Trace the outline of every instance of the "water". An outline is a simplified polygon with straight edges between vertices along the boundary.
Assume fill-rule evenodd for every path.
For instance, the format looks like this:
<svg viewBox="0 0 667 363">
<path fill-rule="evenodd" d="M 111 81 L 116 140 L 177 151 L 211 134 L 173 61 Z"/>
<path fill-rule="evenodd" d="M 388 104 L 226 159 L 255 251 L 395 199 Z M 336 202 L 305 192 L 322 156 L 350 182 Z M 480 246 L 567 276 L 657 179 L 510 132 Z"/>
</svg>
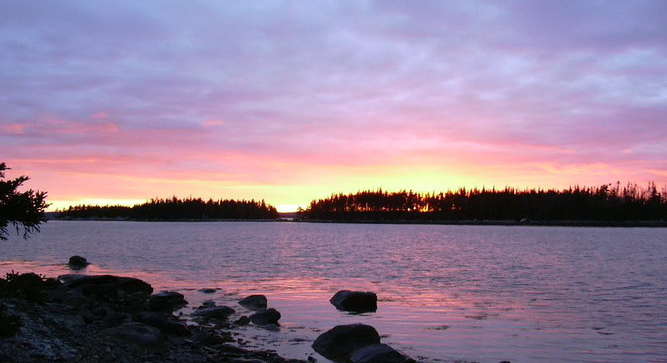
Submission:
<svg viewBox="0 0 667 363">
<path fill-rule="evenodd" d="M 270 304 L 283 314 L 281 331 L 273 332 L 249 326 L 241 330 L 251 345 L 272 348 L 293 359 L 314 355 L 309 343 L 321 332 L 339 324 L 361 322 L 376 326 L 386 343 L 424 361 L 448 361 L 459 360 L 489 362 L 585 361 L 589 362 L 667 361 L 667 229 L 599 228 L 331 224 L 236 222 L 166 223 L 50 221 L 33 239 L 1 241 L 0 274 L 10 270 L 41 272 L 50 276 L 71 272 L 62 264 L 73 254 L 83 255 L 94 263 L 85 273 L 112 273 L 140 277 L 159 289 L 181 290 L 193 306 L 208 298 L 231 305 L 245 313 L 234 301 L 250 293 L 266 293 Z M 327 300 L 339 289 L 375 290 L 380 300 L 378 313 L 354 315 L 336 311 Z M 196 290 L 211 287 L 221 289 L 209 296 Z"/>
</svg>

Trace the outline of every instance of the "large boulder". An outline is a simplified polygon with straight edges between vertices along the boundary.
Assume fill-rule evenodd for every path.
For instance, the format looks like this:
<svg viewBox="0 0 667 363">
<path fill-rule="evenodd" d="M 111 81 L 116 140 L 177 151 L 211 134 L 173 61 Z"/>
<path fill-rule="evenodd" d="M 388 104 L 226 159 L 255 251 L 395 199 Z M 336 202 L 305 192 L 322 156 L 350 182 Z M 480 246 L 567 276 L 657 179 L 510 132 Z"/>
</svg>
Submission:
<svg viewBox="0 0 667 363">
<path fill-rule="evenodd" d="M 262 310 L 267 308 L 267 300 L 266 296 L 262 295 L 251 295 L 239 300 L 239 304 L 249 309 L 256 310 Z"/>
<path fill-rule="evenodd" d="M 177 320 L 172 316 L 156 312 L 140 312 L 134 318 L 134 320 L 151 326 L 157 328 L 162 332 L 169 335 L 186 336 L 190 335 L 190 332 L 185 323 Z"/>
<path fill-rule="evenodd" d="M 377 309 L 377 295 L 372 292 L 367 292 L 344 290 L 340 290 L 329 301 L 339 310 L 362 313 L 360 312 L 375 312 Z"/>
<path fill-rule="evenodd" d="M 141 309 L 150 295 L 153 291 L 151 285 L 141 280 L 134 278 L 109 275 L 95 275 L 93 276 L 83 276 L 64 283 L 64 286 L 72 290 L 78 291 L 87 297 L 97 299 L 101 301 L 115 303 L 127 310 L 137 309 Z"/>
<path fill-rule="evenodd" d="M 78 270 L 84 268 L 90 264 L 87 260 L 87 259 L 81 256 L 76 255 L 69 257 L 68 263 L 69 267 L 74 270 Z"/>
<path fill-rule="evenodd" d="M 199 318 L 206 319 L 227 319 L 231 315 L 235 313 L 235 310 L 229 307 L 225 306 L 214 306 L 210 307 L 200 307 L 193 311 L 192 315 Z"/>
<path fill-rule="evenodd" d="M 276 309 L 270 308 L 253 314 L 249 316 L 250 321 L 257 325 L 278 324 L 278 320 L 281 318 L 281 314 Z"/>
<path fill-rule="evenodd" d="M 312 344 L 312 348 L 318 353 L 328 359 L 336 361 L 348 361 L 356 350 L 371 345 L 380 344 L 380 337 L 376 329 L 371 326 L 363 324 L 350 324 L 337 326 L 320 335 Z"/>
<path fill-rule="evenodd" d="M 178 309 L 188 304 L 183 295 L 177 292 L 169 291 L 163 291 L 156 294 L 150 296 L 149 301 L 149 308 L 154 311 L 168 311 L 170 312 Z"/>
<path fill-rule="evenodd" d="M 389 346 L 385 344 L 373 344 L 354 351 L 350 359 L 352 363 L 414 363 L 414 360 L 402 354 Z"/>
</svg>

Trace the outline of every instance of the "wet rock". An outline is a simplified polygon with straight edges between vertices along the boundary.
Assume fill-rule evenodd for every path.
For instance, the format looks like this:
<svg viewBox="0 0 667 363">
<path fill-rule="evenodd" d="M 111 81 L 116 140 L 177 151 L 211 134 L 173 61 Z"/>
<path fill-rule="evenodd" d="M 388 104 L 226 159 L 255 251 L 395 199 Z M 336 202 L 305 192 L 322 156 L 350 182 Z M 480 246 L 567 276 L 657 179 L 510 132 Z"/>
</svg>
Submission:
<svg viewBox="0 0 667 363">
<path fill-rule="evenodd" d="M 116 327 L 103 330 L 102 333 L 108 336 L 125 342 L 143 346 L 154 346 L 162 342 L 163 338 L 159 329 L 139 322 L 129 322 Z"/>
<path fill-rule="evenodd" d="M 239 300 L 239 304 L 247 308 L 254 310 L 262 310 L 267 308 L 267 300 L 266 296 L 262 295 L 251 295 Z"/>
<path fill-rule="evenodd" d="M 110 301 L 123 302 L 127 304 L 143 303 L 153 291 L 151 285 L 141 280 L 134 278 L 109 275 L 96 275 L 94 276 L 84 276 L 77 278 L 65 283 L 66 287 L 80 291 L 83 295 L 105 301 Z"/>
<path fill-rule="evenodd" d="M 234 322 L 235 325 L 242 326 L 247 325 L 250 323 L 250 319 L 246 316 L 242 316 Z"/>
<path fill-rule="evenodd" d="M 187 336 L 191 334 L 185 323 L 179 321 L 165 314 L 156 312 L 142 312 L 135 315 L 134 320 L 151 326 L 159 329 L 162 333 L 179 336 Z"/>
<path fill-rule="evenodd" d="M 235 310 L 229 307 L 225 306 L 215 306 L 211 307 L 201 307 L 196 309 L 192 314 L 193 316 L 205 319 L 227 319 L 231 315 L 235 313 Z"/>
<path fill-rule="evenodd" d="M 197 291 L 207 294 L 211 294 L 216 292 L 218 290 L 215 288 L 202 288 Z"/>
<path fill-rule="evenodd" d="M 380 337 L 376 329 L 371 326 L 363 324 L 351 324 L 349 325 L 340 325 L 335 327 L 320 335 L 312 344 L 312 348 L 318 353 L 330 360 L 349 360 L 353 353 L 359 349 L 371 345 L 380 344 Z"/>
<path fill-rule="evenodd" d="M 170 312 L 178 309 L 188 304 L 186 300 L 185 300 L 183 295 L 177 292 L 169 291 L 163 291 L 161 292 L 150 296 L 149 301 L 149 306 L 150 310 L 157 311 L 168 311 Z"/>
<path fill-rule="evenodd" d="M 281 318 L 281 314 L 275 309 L 271 308 L 252 314 L 249 318 L 254 324 L 261 325 L 274 324 L 278 324 L 278 320 Z"/>
<path fill-rule="evenodd" d="M 367 292 L 344 290 L 340 290 L 329 301 L 339 310 L 362 313 L 360 312 L 375 312 L 377 309 L 377 295 L 372 292 Z"/>
<path fill-rule="evenodd" d="M 208 308 L 216 306 L 216 303 L 212 300 L 205 300 L 207 301 L 203 301 L 201 306 L 197 308 Z"/>
<path fill-rule="evenodd" d="M 364 347 L 354 351 L 350 359 L 352 363 L 414 363 L 414 360 L 402 354 L 389 346 L 385 344 L 376 344 Z"/>
<path fill-rule="evenodd" d="M 232 337 L 228 335 L 222 335 L 218 333 L 207 330 L 198 329 L 193 332 L 192 336 L 192 340 L 196 345 L 210 346 L 219 345 L 233 341 Z"/>
<path fill-rule="evenodd" d="M 86 258 L 82 257 L 83 256 L 74 255 L 69 258 L 68 264 L 71 269 L 77 270 L 82 269 L 89 265 L 90 264 L 87 260 Z"/>
</svg>

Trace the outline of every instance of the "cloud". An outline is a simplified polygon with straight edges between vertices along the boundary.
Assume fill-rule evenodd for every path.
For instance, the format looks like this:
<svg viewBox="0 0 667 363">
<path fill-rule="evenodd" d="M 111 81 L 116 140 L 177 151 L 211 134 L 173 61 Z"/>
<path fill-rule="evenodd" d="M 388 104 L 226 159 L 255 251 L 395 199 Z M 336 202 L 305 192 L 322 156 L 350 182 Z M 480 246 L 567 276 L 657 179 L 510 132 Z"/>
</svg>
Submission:
<svg viewBox="0 0 667 363">
<path fill-rule="evenodd" d="M 338 185 L 365 187 L 370 183 L 437 185 L 448 178 L 467 183 L 559 185 L 584 182 L 598 183 L 617 178 L 666 182 L 667 154 L 667 87 L 662 76 L 667 73 L 667 9 L 664 1 L 593 2 L 455 1 L 422 1 L 416 4 L 401 1 L 309 2 L 263 1 L 249 4 L 199 1 L 187 6 L 175 1 L 103 4 L 69 0 L 56 3 L 11 3 L 0 14 L 0 140 L 3 158 L 62 184 L 104 173 L 140 178 L 182 179 L 189 175 L 212 183 L 278 186 L 284 190 L 305 181 L 321 185 L 321 194 Z M 120 198 L 151 192 L 150 188 L 114 189 Z M 397 177 L 405 168 L 420 171 L 427 182 Z M 101 177 L 91 188 L 106 189 Z M 58 186 L 44 185 L 58 198 Z M 61 166 L 71 172 L 61 176 Z"/>
</svg>

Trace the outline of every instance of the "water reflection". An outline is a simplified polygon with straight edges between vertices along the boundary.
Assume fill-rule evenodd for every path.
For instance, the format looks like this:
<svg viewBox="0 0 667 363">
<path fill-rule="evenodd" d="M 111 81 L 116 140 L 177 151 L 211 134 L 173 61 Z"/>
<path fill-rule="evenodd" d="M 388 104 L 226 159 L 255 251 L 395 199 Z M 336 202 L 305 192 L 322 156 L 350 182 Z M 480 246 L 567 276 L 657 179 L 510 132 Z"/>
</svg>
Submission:
<svg viewBox="0 0 667 363">
<path fill-rule="evenodd" d="M 663 301 L 667 298 L 667 250 L 662 229 L 543 228 L 308 224 L 282 223 L 183 223 L 51 222 L 31 241 L 8 241 L 0 271 L 34 271 L 51 276 L 72 272 L 64 264 L 69 256 L 80 253 L 93 263 L 82 273 L 131 275 L 150 282 L 156 290 L 175 290 L 184 293 L 193 307 L 209 298 L 239 308 L 235 301 L 246 294 L 259 293 L 269 296 L 269 304 L 283 313 L 281 332 L 270 332 L 247 327 L 243 333 L 292 357 L 303 358 L 310 352 L 309 344 L 319 332 L 341 323 L 364 322 L 376 327 L 389 343 L 414 356 L 421 355 L 432 359 L 490 361 L 551 361 L 555 360 L 593 361 L 664 360 L 667 354 L 663 331 L 667 323 Z M 338 289 L 370 290 L 379 294 L 379 312 L 372 314 L 352 315 L 338 311 L 327 302 Z M 201 293 L 200 288 L 219 288 L 212 294 Z"/>
</svg>

